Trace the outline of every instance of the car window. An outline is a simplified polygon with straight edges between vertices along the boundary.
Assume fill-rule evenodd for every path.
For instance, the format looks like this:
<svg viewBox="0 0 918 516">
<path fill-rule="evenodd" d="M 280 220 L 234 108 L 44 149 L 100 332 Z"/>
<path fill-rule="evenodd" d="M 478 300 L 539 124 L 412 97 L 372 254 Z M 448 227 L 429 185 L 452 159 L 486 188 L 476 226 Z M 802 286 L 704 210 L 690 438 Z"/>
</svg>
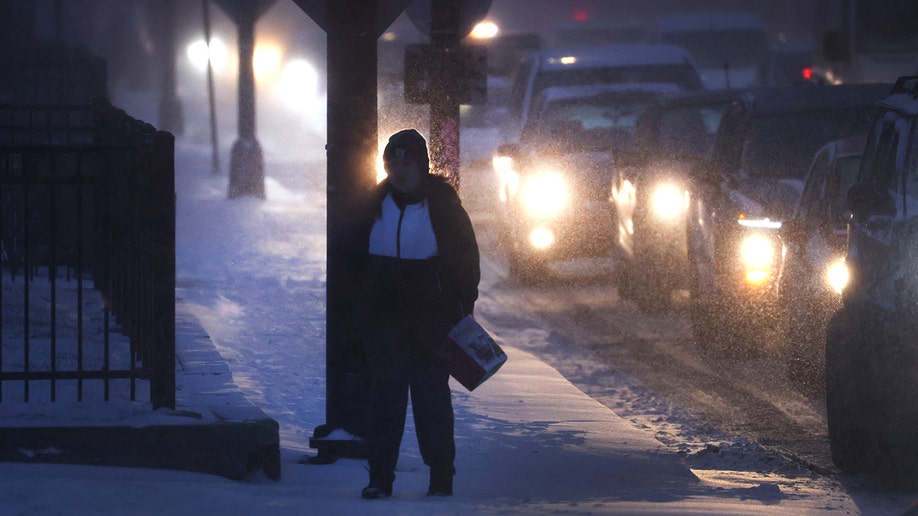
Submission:
<svg viewBox="0 0 918 516">
<path fill-rule="evenodd" d="M 743 144 L 740 168 L 741 175 L 753 178 L 773 178 L 804 179 L 816 150 L 832 140 L 851 135 L 864 134 L 869 128 L 869 116 L 862 111 L 853 110 L 835 111 L 807 112 L 767 116 L 752 121 Z"/>
<path fill-rule="evenodd" d="M 912 204 L 918 204 L 918 129 L 913 128 L 918 121 L 899 112 L 891 110 L 886 112 L 876 121 L 868 137 L 858 175 L 858 183 L 875 184 L 880 190 L 888 192 L 895 201 L 894 206 L 902 216 L 911 216 L 918 211 Z"/>
<path fill-rule="evenodd" d="M 633 131 L 638 117 L 646 103 L 636 102 L 617 103 L 608 105 L 583 102 L 576 103 L 566 103 L 559 105 L 550 105 L 543 116 L 543 120 L 547 123 L 571 121 L 577 121 L 583 129 L 588 130 L 599 128 L 610 128 L 614 127 L 625 128 Z"/>
<path fill-rule="evenodd" d="M 885 114 L 871 130 L 860 169 L 859 182 L 889 184 L 889 175 L 895 173 L 895 146 L 898 142 L 895 125 L 898 115 L 891 112 Z"/>
<path fill-rule="evenodd" d="M 890 125 L 884 135 L 875 155 L 871 172 L 873 182 L 882 186 L 886 189 L 895 189 L 896 180 L 896 159 L 899 137 L 894 125 Z"/>
<path fill-rule="evenodd" d="M 538 120 L 533 122 L 531 130 L 526 133 L 527 143 L 562 148 L 568 150 L 590 151 L 597 150 L 621 150 L 629 148 L 633 145 L 637 119 L 647 106 L 647 101 L 638 99 L 625 99 L 615 102 L 600 98 L 588 98 L 548 103 L 540 114 Z M 538 142 L 533 142 L 531 138 L 537 138 Z"/>
<path fill-rule="evenodd" d="M 830 152 L 829 148 L 824 148 L 815 157 L 801 197 L 798 206 L 796 217 L 807 219 L 808 223 L 818 221 L 824 213 L 824 209 L 820 200 L 824 194 L 830 161 Z"/>
<path fill-rule="evenodd" d="M 710 153 L 720 120 L 726 107 L 718 108 L 690 106 L 667 110 L 663 115 L 660 127 L 659 148 L 665 153 L 671 153 L 700 158 L 707 157 Z"/>
<path fill-rule="evenodd" d="M 835 174 L 830 178 L 829 191 L 830 213 L 828 214 L 833 222 L 847 222 L 850 217 L 850 213 L 847 208 L 847 193 L 851 186 L 856 182 L 860 163 L 860 155 L 846 156 L 839 158 L 836 168 Z"/>
<path fill-rule="evenodd" d="M 911 202 L 918 203 L 918 128 L 914 127 L 918 123 L 918 119 L 912 119 L 910 125 L 907 143 L 905 147 L 906 156 L 905 160 L 906 166 L 905 186 L 907 197 Z M 918 211 L 910 205 L 910 209 L 909 213 L 912 214 Z"/>
</svg>

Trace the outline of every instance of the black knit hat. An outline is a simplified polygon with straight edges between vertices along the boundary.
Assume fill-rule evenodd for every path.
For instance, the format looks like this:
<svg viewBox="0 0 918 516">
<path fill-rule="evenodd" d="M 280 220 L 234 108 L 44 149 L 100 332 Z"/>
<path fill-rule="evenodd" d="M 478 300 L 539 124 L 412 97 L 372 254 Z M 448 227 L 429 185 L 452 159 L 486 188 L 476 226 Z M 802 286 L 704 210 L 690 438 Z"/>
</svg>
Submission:
<svg viewBox="0 0 918 516">
<path fill-rule="evenodd" d="M 394 133 L 390 138 L 384 150 L 383 157 L 383 161 L 389 161 L 396 156 L 398 150 L 403 150 L 407 156 L 417 160 L 422 172 L 429 173 L 429 158 L 426 139 L 419 132 L 414 129 L 406 129 Z"/>
</svg>

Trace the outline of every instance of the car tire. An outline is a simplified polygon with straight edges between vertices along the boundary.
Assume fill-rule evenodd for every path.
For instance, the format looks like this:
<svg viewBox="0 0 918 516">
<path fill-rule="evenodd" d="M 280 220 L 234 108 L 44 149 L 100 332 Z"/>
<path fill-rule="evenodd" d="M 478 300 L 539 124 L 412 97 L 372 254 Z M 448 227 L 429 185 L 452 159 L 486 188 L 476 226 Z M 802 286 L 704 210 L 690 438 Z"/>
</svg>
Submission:
<svg viewBox="0 0 918 516">
<path fill-rule="evenodd" d="M 914 435 L 918 426 L 918 406 L 915 395 L 918 390 L 918 381 L 914 372 L 918 369 L 918 350 L 911 344 L 916 328 L 903 329 L 897 316 L 890 314 L 882 314 L 876 321 L 875 330 L 871 335 L 871 353 L 874 365 L 872 369 L 876 395 L 873 404 L 875 408 L 875 433 L 879 454 L 880 478 L 892 487 L 913 489 L 918 486 L 918 441 Z"/>
<path fill-rule="evenodd" d="M 848 474 L 867 472 L 876 467 L 877 447 L 875 431 L 876 417 L 873 393 L 875 381 L 872 369 L 871 350 L 876 330 L 875 317 L 861 307 L 856 309 L 845 307 L 838 311 L 829 322 L 826 334 L 826 401 L 828 430 L 832 460 L 841 471 Z"/>
</svg>

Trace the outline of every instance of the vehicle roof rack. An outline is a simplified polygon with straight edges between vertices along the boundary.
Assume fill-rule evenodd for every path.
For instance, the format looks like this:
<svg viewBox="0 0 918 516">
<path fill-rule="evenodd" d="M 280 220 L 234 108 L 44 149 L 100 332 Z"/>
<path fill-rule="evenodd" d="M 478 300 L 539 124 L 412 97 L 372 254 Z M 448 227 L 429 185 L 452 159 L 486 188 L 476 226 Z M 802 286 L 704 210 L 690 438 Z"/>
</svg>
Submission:
<svg viewBox="0 0 918 516">
<path fill-rule="evenodd" d="M 897 80 L 891 92 L 892 93 L 904 93 L 909 94 L 914 97 L 918 97 L 918 76 L 900 76 Z"/>
</svg>

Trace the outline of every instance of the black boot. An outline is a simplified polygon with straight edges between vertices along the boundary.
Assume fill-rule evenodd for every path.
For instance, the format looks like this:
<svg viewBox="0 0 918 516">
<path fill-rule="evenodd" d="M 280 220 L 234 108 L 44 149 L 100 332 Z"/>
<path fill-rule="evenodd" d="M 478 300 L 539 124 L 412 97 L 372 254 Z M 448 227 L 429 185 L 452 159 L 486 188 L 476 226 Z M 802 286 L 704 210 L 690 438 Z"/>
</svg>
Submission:
<svg viewBox="0 0 918 516">
<path fill-rule="evenodd" d="M 362 490 L 361 497 L 365 499 L 373 499 L 386 498 L 391 496 L 393 483 L 394 479 L 394 475 L 371 475 L 369 484 Z"/>
<path fill-rule="evenodd" d="M 453 477 L 455 473 L 455 469 L 451 466 L 445 467 L 436 467 L 431 467 L 430 474 L 430 480 L 429 489 L 427 493 L 428 496 L 452 496 L 453 492 Z"/>
</svg>

